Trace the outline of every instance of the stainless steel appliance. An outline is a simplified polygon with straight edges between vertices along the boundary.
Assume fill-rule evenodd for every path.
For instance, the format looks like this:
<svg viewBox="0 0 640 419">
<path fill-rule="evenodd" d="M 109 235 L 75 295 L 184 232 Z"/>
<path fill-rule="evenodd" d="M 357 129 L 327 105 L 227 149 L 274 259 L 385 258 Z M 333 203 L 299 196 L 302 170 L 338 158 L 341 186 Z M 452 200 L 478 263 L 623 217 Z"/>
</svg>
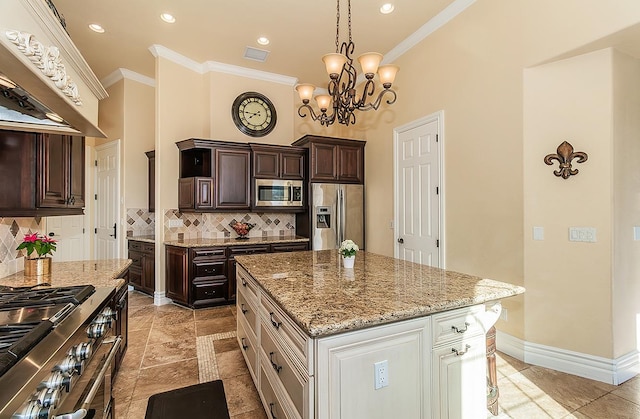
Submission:
<svg viewBox="0 0 640 419">
<path fill-rule="evenodd" d="M 303 181 L 299 180 L 262 179 L 261 179 L 255 179 L 255 207 L 302 207 L 303 203 Z"/>
<path fill-rule="evenodd" d="M 114 406 L 111 390 L 113 362 L 123 338 L 113 335 L 116 313 L 109 305 L 115 294 L 115 289 L 86 286 L 52 288 L 40 287 L 0 288 L 0 383 L 0 418 L 60 418 L 77 419 L 86 417 L 103 418 L 112 418 Z"/>
<path fill-rule="evenodd" d="M 312 211 L 311 218 L 312 246 L 313 250 L 337 249 L 343 240 L 350 239 L 363 249 L 364 245 L 364 185 L 352 184 L 312 183 L 311 187 Z"/>
</svg>

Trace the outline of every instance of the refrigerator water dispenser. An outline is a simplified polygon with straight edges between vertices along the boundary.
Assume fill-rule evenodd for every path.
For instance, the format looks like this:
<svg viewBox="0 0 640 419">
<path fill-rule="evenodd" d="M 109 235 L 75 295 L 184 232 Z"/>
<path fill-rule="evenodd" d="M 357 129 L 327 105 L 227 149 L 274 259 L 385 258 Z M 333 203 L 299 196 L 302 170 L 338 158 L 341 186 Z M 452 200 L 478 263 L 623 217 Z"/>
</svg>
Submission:
<svg viewBox="0 0 640 419">
<path fill-rule="evenodd" d="M 331 207 L 327 206 L 316 206 L 316 228 L 331 228 Z"/>
</svg>

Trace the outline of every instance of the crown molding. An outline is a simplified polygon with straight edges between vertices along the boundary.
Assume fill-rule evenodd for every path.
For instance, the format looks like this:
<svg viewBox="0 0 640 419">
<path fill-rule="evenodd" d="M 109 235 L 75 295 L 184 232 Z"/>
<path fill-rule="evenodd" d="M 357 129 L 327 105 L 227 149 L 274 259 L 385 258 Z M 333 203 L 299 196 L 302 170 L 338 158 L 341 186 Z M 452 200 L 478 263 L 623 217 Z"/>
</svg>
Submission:
<svg viewBox="0 0 640 419">
<path fill-rule="evenodd" d="M 212 61 L 207 61 L 203 63 L 199 63 L 170 49 L 163 46 L 155 44 L 148 48 L 155 57 L 161 57 L 183 66 L 199 74 L 204 74 L 208 72 L 213 72 L 236 75 L 242 77 L 249 78 L 293 86 L 297 83 L 297 78 L 248 68 L 239 66 Z"/>
<path fill-rule="evenodd" d="M 111 86 L 121 80 L 126 79 L 134 81 L 155 88 L 155 79 L 138 73 L 128 69 L 124 68 L 119 68 L 101 80 L 101 82 L 105 89 Z"/>
<path fill-rule="evenodd" d="M 456 0 L 427 22 L 415 32 L 406 38 L 384 55 L 383 63 L 390 63 L 395 61 L 401 56 L 437 30 L 446 24 L 474 3 L 477 0 Z"/>
</svg>

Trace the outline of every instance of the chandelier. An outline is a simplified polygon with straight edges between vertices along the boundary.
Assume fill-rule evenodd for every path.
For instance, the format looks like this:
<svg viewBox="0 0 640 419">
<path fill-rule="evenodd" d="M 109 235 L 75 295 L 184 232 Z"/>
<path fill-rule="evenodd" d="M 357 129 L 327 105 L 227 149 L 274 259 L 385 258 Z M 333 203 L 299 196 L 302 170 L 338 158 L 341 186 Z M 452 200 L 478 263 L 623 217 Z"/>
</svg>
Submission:
<svg viewBox="0 0 640 419">
<path fill-rule="evenodd" d="M 356 88 L 358 74 L 353 64 L 352 54 L 355 48 L 351 32 L 351 0 L 348 0 L 348 42 L 339 43 L 340 17 L 340 0 L 337 0 L 336 27 L 336 53 L 325 54 L 322 58 L 330 79 L 327 88 L 328 94 L 314 97 L 321 112 L 317 113 L 309 104 L 316 86 L 309 84 L 298 84 L 296 89 L 303 103 L 298 110 L 299 117 L 307 117 L 307 111 L 313 121 L 319 121 L 321 125 L 329 126 L 336 121 L 347 126 L 356 122 L 355 111 L 377 110 L 381 104 L 383 97 L 388 93 L 387 104 L 393 104 L 396 100 L 396 93 L 390 88 L 400 67 L 393 65 L 378 66 L 384 57 L 380 53 L 371 52 L 360 55 L 358 59 L 366 80 L 364 87 L 359 93 Z M 374 100 L 375 88 L 374 77 L 377 71 L 383 89 Z M 332 112 L 328 113 L 330 107 Z"/>
</svg>

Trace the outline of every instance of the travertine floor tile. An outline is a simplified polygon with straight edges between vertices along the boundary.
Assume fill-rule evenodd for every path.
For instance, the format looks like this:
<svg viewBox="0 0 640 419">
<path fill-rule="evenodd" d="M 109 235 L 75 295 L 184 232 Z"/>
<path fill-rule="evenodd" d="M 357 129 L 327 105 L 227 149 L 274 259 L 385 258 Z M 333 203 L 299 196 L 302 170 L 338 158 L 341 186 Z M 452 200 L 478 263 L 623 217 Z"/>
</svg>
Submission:
<svg viewBox="0 0 640 419">
<path fill-rule="evenodd" d="M 612 394 L 606 394 L 606 395 L 592 402 L 577 411 L 584 414 L 591 418 L 605 418 L 628 419 L 636 419 L 640 418 L 640 406 L 627 400 Z"/>
<path fill-rule="evenodd" d="M 208 320 L 214 318 L 227 316 L 232 315 L 235 311 L 235 305 L 231 305 L 229 306 L 224 306 L 209 308 L 194 310 L 195 317 L 196 321 L 203 320 Z"/>
<path fill-rule="evenodd" d="M 499 378 L 498 384 L 500 393 L 499 406 L 500 418 L 562 418 L 571 412 L 565 407 L 548 395 L 521 373 L 517 372 L 506 377 Z"/>
<path fill-rule="evenodd" d="M 236 319 L 232 316 L 228 315 L 223 317 L 214 318 L 207 320 L 200 321 L 196 321 L 196 332 L 197 336 L 204 336 L 219 333 L 235 331 L 237 326 Z"/>
<path fill-rule="evenodd" d="M 144 419 L 148 402 L 148 398 L 136 401 L 132 401 L 129 407 L 127 414 L 127 419 Z"/>
<path fill-rule="evenodd" d="M 198 368 L 196 359 L 189 359 L 159 366 L 141 369 L 134 391 L 131 402 L 147 399 L 154 394 L 171 390 L 199 383 L 198 382 Z"/>
<path fill-rule="evenodd" d="M 263 408 L 259 398 L 251 377 L 249 374 L 244 374 L 239 376 L 228 378 L 223 380 L 228 408 L 230 416 L 238 415 Z"/>
<path fill-rule="evenodd" d="M 152 327 L 151 331 L 149 335 L 148 345 L 154 345 L 159 343 L 170 342 L 176 340 L 180 340 L 195 337 L 195 327 L 193 322 L 175 325 L 160 325 Z"/>
<path fill-rule="evenodd" d="M 216 353 L 219 375 L 223 381 L 228 378 L 249 373 L 246 363 L 240 349 L 220 353 Z"/>
<path fill-rule="evenodd" d="M 636 376 L 636 377 L 624 383 L 617 388 L 611 393 L 613 394 L 640 405 L 640 377 Z"/>
<path fill-rule="evenodd" d="M 266 413 L 262 407 L 259 409 L 248 412 L 236 415 L 231 416 L 231 419 L 267 419 L 267 417 Z"/>
<path fill-rule="evenodd" d="M 507 376 L 514 373 L 521 371 L 526 368 L 530 367 L 530 365 L 523 362 L 506 354 L 498 353 L 496 356 L 496 361 L 498 377 Z"/>
<path fill-rule="evenodd" d="M 147 346 L 145 352 L 142 363 L 142 368 L 147 368 L 188 359 L 195 359 L 197 356 L 195 337 L 187 338 L 185 337 L 183 340 L 171 341 Z"/>
<path fill-rule="evenodd" d="M 214 346 L 216 354 L 220 354 L 224 352 L 236 350 L 239 348 L 238 339 L 235 337 L 231 338 L 223 339 L 214 341 Z"/>
</svg>

